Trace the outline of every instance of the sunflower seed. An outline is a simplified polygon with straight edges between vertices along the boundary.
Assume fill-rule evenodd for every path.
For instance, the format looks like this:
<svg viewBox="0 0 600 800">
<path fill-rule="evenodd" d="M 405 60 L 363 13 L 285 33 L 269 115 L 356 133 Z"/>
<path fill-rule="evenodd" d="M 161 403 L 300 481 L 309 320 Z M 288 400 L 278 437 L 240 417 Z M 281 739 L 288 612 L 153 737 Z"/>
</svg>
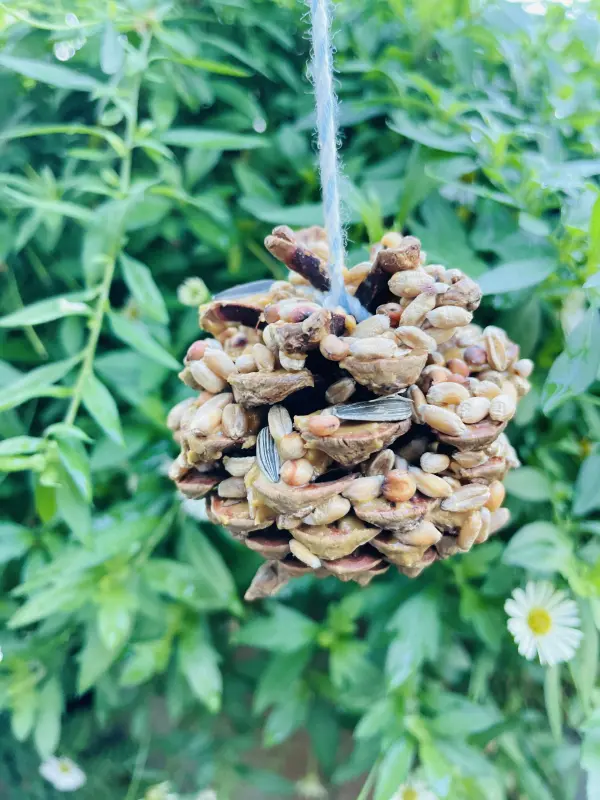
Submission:
<svg viewBox="0 0 600 800">
<path fill-rule="evenodd" d="M 413 404 L 411 400 L 404 396 L 398 395 L 391 395 L 386 397 L 377 398 L 373 400 L 349 404 L 336 405 L 331 408 L 330 412 L 341 419 L 361 421 L 401 421 L 411 417 Z"/>
<path fill-rule="evenodd" d="M 275 483 L 279 481 L 281 465 L 280 457 L 274 440 L 267 426 L 258 433 L 256 448 L 256 455 L 258 466 L 263 473 L 271 482 Z"/>
<path fill-rule="evenodd" d="M 484 506 L 490 496 L 490 492 L 488 487 L 482 484 L 467 484 L 456 491 L 450 496 L 443 500 L 441 504 L 441 508 L 446 511 L 457 512 L 473 511 Z"/>
</svg>

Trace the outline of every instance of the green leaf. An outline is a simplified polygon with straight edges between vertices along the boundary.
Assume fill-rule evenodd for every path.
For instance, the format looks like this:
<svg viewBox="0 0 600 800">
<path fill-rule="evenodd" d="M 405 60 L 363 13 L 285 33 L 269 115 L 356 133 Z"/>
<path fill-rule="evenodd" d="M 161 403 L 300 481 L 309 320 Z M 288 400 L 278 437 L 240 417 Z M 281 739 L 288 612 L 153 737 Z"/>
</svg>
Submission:
<svg viewBox="0 0 600 800">
<path fill-rule="evenodd" d="M 448 132 L 438 133 L 425 121 L 415 122 L 403 111 L 398 110 L 392 113 L 389 127 L 394 131 L 401 134 L 410 140 L 421 144 L 434 150 L 456 153 L 468 153 L 472 151 L 473 147 L 467 136 L 463 134 L 453 134 Z"/>
<path fill-rule="evenodd" d="M 0 443 L 0 456 L 25 455 L 36 453 L 43 449 L 45 444 L 44 440 L 40 438 L 27 436 L 19 436 L 7 439 Z"/>
<path fill-rule="evenodd" d="M 88 691 L 107 671 L 117 658 L 120 651 L 116 649 L 111 650 L 104 645 L 99 636 L 95 624 L 90 624 L 87 629 L 86 642 L 78 657 L 79 665 L 77 684 L 77 693 L 81 695 Z"/>
<path fill-rule="evenodd" d="M 0 328 L 14 328 L 40 324 L 74 315 L 79 316 L 88 316 L 92 310 L 82 301 L 82 297 L 91 298 L 94 294 L 89 293 L 77 293 L 51 298 L 34 303 L 0 318 Z"/>
<path fill-rule="evenodd" d="M 240 606 L 233 577 L 221 555 L 204 534 L 188 520 L 184 526 L 182 543 L 187 557 L 196 571 L 197 579 L 201 581 L 207 590 L 211 592 L 215 598 L 219 598 L 223 605 L 235 613 L 239 612 Z"/>
<path fill-rule="evenodd" d="M 554 524 L 544 521 L 536 521 L 523 526 L 510 540 L 503 554 L 503 562 L 510 565 L 519 566 L 536 572 L 549 573 L 560 571 L 567 567 L 572 553 L 572 545 Z"/>
<path fill-rule="evenodd" d="M 60 478 L 61 485 L 55 489 L 55 496 L 58 512 L 60 516 L 78 540 L 85 544 L 90 544 L 91 536 L 92 519 L 90 506 L 81 494 L 67 473 L 65 471 Z"/>
<path fill-rule="evenodd" d="M 125 54 L 124 48 L 119 38 L 119 34 L 110 20 L 105 23 L 100 51 L 100 65 L 103 72 L 108 75 L 115 75 L 122 67 L 124 62 Z"/>
<path fill-rule="evenodd" d="M 319 627 L 312 621 L 299 612 L 281 605 L 275 605 L 270 616 L 256 617 L 245 624 L 234 636 L 235 643 L 250 645 L 260 648 L 283 653 L 297 651 L 313 642 Z"/>
<path fill-rule="evenodd" d="M 502 264 L 479 276 L 478 281 L 484 295 L 497 294 L 520 290 L 540 283 L 555 271 L 558 266 L 556 260 L 546 257 L 541 257 L 520 260 Z"/>
<path fill-rule="evenodd" d="M 94 136 L 106 140 L 113 148 L 116 154 L 120 156 L 124 155 L 126 151 L 126 146 L 122 139 L 116 134 L 110 131 L 100 127 L 82 125 L 78 124 L 70 124 L 56 123 L 58 124 L 30 126 L 21 126 L 10 128 L 0 132 L 0 142 L 9 140 L 39 136 L 47 136 L 55 134 L 77 135 Z"/>
<path fill-rule="evenodd" d="M 581 621 L 582 639 L 573 659 L 568 663 L 584 712 L 589 712 L 592 705 L 593 693 L 595 689 L 598 670 L 600 645 L 600 637 L 594 619 L 591 601 L 579 598 L 579 604 Z"/>
<path fill-rule="evenodd" d="M 0 52 L 0 66 L 34 80 L 62 89 L 92 92 L 102 88 L 102 84 L 91 77 L 66 67 L 45 61 L 41 61 L 13 56 Z"/>
<path fill-rule="evenodd" d="M 120 257 L 120 261 L 126 283 L 142 313 L 150 319 L 162 324 L 168 324 L 168 315 L 163 297 L 155 282 L 149 269 L 142 263 L 122 253 Z"/>
<path fill-rule="evenodd" d="M 18 524 L 6 521 L 0 521 L 0 564 L 4 564 L 12 559 L 20 557 L 25 554 L 33 542 L 29 529 Z"/>
<path fill-rule="evenodd" d="M 590 307 L 582 320 L 568 337 L 565 350 L 554 362 L 547 377 L 542 394 L 542 404 L 544 413 L 549 414 L 569 397 L 576 396 L 584 392 L 596 378 L 600 364 L 600 347 L 596 346 L 600 338 L 600 314 L 597 308 Z"/>
<path fill-rule="evenodd" d="M 119 681 L 121 686 L 126 687 L 136 686 L 148 680 L 157 673 L 164 671 L 168 662 L 170 651 L 170 642 L 166 638 L 133 644 L 132 653 L 127 658 Z"/>
<path fill-rule="evenodd" d="M 70 585 L 57 585 L 39 592 L 33 596 L 22 606 L 17 610 L 8 623 L 10 628 L 16 628 L 25 626 L 46 618 L 59 611 L 64 611 L 71 607 L 75 607 L 85 602 L 87 598 L 86 594 L 78 584 Z"/>
<path fill-rule="evenodd" d="M 11 727 L 14 738 L 18 741 L 24 741 L 30 734 L 34 724 L 37 705 L 38 696 L 31 684 L 30 684 L 15 694 L 12 704 Z"/>
<path fill-rule="evenodd" d="M 583 461 L 576 479 L 573 504 L 573 513 L 577 516 L 582 517 L 600 508 L 600 493 L 598 490 L 598 477 L 600 474 L 600 453 L 592 453 Z"/>
<path fill-rule="evenodd" d="M 83 386 L 82 399 L 84 405 L 88 412 L 109 437 L 118 444 L 123 444 L 123 438 L 117 405 L 114 399 L 108 390 L 94 374 L 90 373 L 86 378 Z"/>
<path fill-rule="evenodd" d="M 551 731 L 555 740 L 559 743 L 562 739 L 562 719 L 561 700 L 560 665 L 546 666 L 544 681 L 544 695 L 546 710 Z"/>
<path fill-rule="evenodd" d="M 37 751 L 41 759 L 46 759 L 53 755 L 59 744 L 61 728 L 61 718 L 63 706 L 63 694 L 61 684 L 57 677 L 52 676 L 45 684 L 39 694 L 37 717 L 34 732 L 34 740 Z"/>
<path fill-rule="evenodd" d="M 300 677 L 307 665 L 312 655 L 312 648 L 308 647 L 301 651 L 295 650 L 290 653 L 278 653 L 271 658 L 267 667 L 261 674 L 254 696 L 253 706 L 255 713 L 261 714 L 270 706 L 284 698 L 289 688 L 293 686 Z"/>
<path fill-rule="evenodd" d="M 151 337 L 149 331 L 143 323 L 132 321 L 121 315 L 111 312 L 109 316 L 114 335 L 126 344 L 152 360 L 170 369 L 176 371 L 180 369 L 180 364 L 160 345 Z"/>
<path fill-rule="evenodd" d="M 404 783 L 409 773 L 414 759 L 415 751 L 414 744 L 406 737 L 402 737 L 386 748 L 384 756 L 378 769 L 374 795 L 374 800 L 392 800 L 400 785 Z"/>
<path fill-rule="evenodd" d="M 404 602 L 393 615 L 386 627 L 396 634 L 388 650 L 386 662 L 386 674 L 392 688 L 400 686 L 424 660 L 434 660 L 439 649 L 440 623 L 437 595 L 431 590 L 424 590 L 417 593 Z"/>
<path fill-rule="evenodd" d="M 600 709 L 595 709 L 591 716 L 586 722 L 583 728 L 584 733 L 581 751 L 581 766 L 587 773 L 587 794 L 589 798 L 593 798 L 598 786 L 600 785 Z"/>
<path fill-rule="evenodd" d="M 525 466 L 511 471 L 506 477 L 504 482 L 507 490 L 509 493 L 520 499 L 533 502 L 542 502 L 550 499 L 552 488 L 549 480 L 545 474 L 539 470 L 532 467 Z"/>
<path fill-rule="evenodd" d="M 249 77 L 251 73 L 241 68 L 227 63 L 215 61 L 208 59 L 202 59 L 190 57 L 183 57 L 175 55 L 170 57 L 169 60 L 192 68 L 209 72 L 214 74 L 225 75 L 233 77 Z"/>
<path fill-rule="evenodd" d="M 589 227 L 589 242 L 587 267 L 589 271 L 600 268 L 600 195 L 598 195 L 591 212 Z"/>
<path fill-rule="evenodd" d="M 188 127 L 171 129 L 162 134 L 161 141 L 166 144 L 180 147 L 209 149 L 223 151 L 256 149 L 268 146 L 270 141 L 265 137 L 248 134 L 239 134 L 221 130 L 212 130 L 201 128 Z"/>
<path fill-rule="evenodd" d="M 133 609 L 136 599 L 125 591 L 117 589 L 107 593 L 103 593 L 100 598 L 97 621 L 99 637 L 103 645 L 111 652 L 115 650 L 120 651 L 130 636 L 134 618 Z"/>
<path fill-rule="evenodd" d="M 296 730 L 304 723 L 308 710 L 305 696 L 297 689 L 288 691 L 286 697 L 272 709 L 265 723 L 263 733 L 263 745 L 268 748 L 281 744 Z"/>
<path fill-rule="evenodd" d="M 16 407 L 36 397 L 51 396 L 46 394 L 51 386 L 67 375 L 71 370 L 82 359 L 82 353 L 76 356 L 34 369 L 25 375 L 6 386 L 0 392 L 0 412 Z"/>
<path fill-rule="evenodd" d="M 143 574 L 150 587 L 155 591 L 171 597 L 199 610 L 221 609 L 227 606 L 226 599 L 220 590 L 215 590 L 215 586 L 206 584 L 195 568 L 166 558 L 154 558 L 143 567 Z"/>
<path fill-rule="evenodd" d="M 196 629 L 184 635 L 179 642 L 178 655 L 180 670 L 184 675 L 192 692 L 207 708 L 213 714 L 218 712 L 221 706 L 222 678 L 218 663 L 219 658 L 217 653 L 200 629 Z"/>
<path fill-rule="evenodd" d="M 241 207 L 257 219 L 270 224 L 285 224 L 295 227 L 302 227 L 314 225 L 321 225 L 323 221 L 323 212 L 322 205 L 318 203 L 308 203 L 292 206 L 285 206 L 259 197 L 243 197 L 238 201 Z"/>
<path fill-rule="evenodd" d="M 83 499 L 87 502 L 91 502 L 92 496 L 92 486 L 88 456 L 82 443 L 75 439 L 59 439 L 57 444 L 60 460 L 71 480 Z"/>
</svg>

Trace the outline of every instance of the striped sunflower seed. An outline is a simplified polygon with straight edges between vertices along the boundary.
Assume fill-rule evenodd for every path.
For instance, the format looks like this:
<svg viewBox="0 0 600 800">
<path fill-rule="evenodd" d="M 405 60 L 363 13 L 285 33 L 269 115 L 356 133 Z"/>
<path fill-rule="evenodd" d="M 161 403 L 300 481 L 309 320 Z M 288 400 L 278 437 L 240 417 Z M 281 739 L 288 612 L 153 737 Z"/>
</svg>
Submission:
<svg viewBox="0 0 600 800">
<path fill-rule="evenodd" d="M 411 416 L 413 406 L 412 401 L 404 396 L 398 394 L 379 398 L 373 400 L 349 404 L 336 405 L 331 408 L 330 412 L 341 419 L 359 421 L 401 421 L 407 419 Z"/>
<path fill-rule="evenodd" d="M 275 483 L 279 481 L 281 466 L 281 462 L 275 441 L 268 427 L 264 427 L 258 434 L 256 446 L 256 458 L 259 468 L 270 481 Z"/>
</svg>

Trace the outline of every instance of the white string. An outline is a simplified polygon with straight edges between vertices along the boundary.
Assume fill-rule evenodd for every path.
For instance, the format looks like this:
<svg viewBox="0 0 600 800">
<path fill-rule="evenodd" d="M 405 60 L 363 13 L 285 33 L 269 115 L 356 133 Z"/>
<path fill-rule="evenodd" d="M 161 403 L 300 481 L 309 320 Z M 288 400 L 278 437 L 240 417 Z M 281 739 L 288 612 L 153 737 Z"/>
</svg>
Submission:
<svg viewBox="0 0 600 800">
<path fill-rule="evenodd" d="M 333 51 L 330 32 L 332 9 L 330 0 L 308 0 L 310 10 L 312 50 L 311 73 L 315 92 L 319 156 L 325 228 L 327 235 L 330 257 L 329 271 L 331 287 L 324 304 L 330 308 L 342 305 L 359 320 L 365 319 L 368 314 L 357 299 L 347 294 L 344 283 L 343 270 L 345 259 L 345 238 L 341 215 L 340 180 L 340 169 L 338 156 L 337 101 L 333 83 Z"/>
</svg>

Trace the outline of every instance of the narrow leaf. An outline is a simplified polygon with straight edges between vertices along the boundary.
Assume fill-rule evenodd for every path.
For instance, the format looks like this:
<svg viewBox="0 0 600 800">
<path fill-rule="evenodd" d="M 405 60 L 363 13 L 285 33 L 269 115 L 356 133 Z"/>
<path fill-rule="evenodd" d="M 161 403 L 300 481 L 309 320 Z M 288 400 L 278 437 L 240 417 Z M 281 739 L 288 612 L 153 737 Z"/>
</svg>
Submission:
<svg viewBox="0 0 600 800">
<path fill-rule="evenodd" d="M 165 144 L 190 148 L 198 148 L 224 151 L 253 149 L 265 147 L 269 144 L 269 140 L 265 137 L 248 134 L 239 134 L 226 131 L 189 127 L 185 128 L 176 128 L 166 132 L 160 138 Z"/>
<path fill-rule="evenodd" d="M 168 315 L 163 297 L 154 280 L 148 267 L 142 263 L 122 253 L 120 257 L 120 261 L 124 277 L 128 287 L 141 310 L 148 318 L 162 324 L 168 324 Z"/>
<path fill-rule="evenodd" d="M 86 91 L 90 92 L 102 88 L 102 84 L 91 77 L 61 65 L 54 64 L 44 61 L 22 58 L 0 53 L 0 66 L 34 80 L 63 89 Z"/>
<path fill-rule="evenodd" d="M 123 438 L 117 405 L 113 397 L 101 381 L 95 375 L 89 374 L 84 384 L 82 396 L 83 403 L 88 412 L 109 437 L 118 444 L 123 444 Z"/>
<path fill-rule="evenodd" d="M 37 302 L 13 312 L 0 318 L 0 328 L 13 328 L 44 323 L 74 315 L 88 316 L 91 312 L 90 307 L 79 299 L 82 293 L 78 293 L 74 295 L 67 295 L 51 298 Z"/>
<path fill-rule="evenodd" d="M 139 322 L 132 321 L 121 315 L 111 312 L 109 317 L 113 332 L 121 341 L 156 362 L 172 370 L 179 370 L 180 366 L 173 356 L 169 353 L 151 337 L 147 327 Z"/>
</svg>

